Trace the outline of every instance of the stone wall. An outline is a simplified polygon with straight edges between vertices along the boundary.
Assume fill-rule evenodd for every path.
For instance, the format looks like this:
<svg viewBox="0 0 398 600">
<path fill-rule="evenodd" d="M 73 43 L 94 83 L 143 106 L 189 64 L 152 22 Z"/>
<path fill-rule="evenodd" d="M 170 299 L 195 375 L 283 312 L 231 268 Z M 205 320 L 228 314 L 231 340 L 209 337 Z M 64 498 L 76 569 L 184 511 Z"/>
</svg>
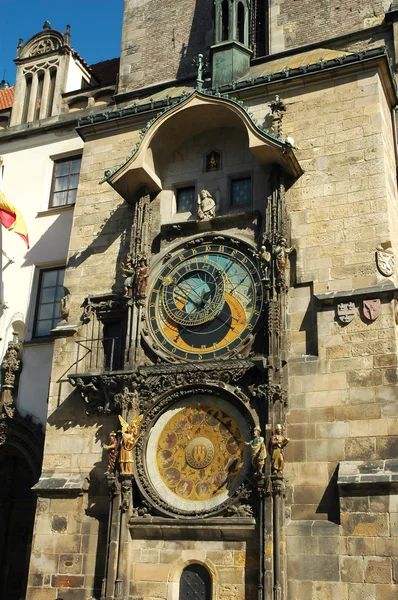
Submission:
<svg viewBox="0 0 398 600">
<path fill-rule="evenodd" d="M 270 5 L 270 36 L 271 52 L 276 52 L 345 35 L 377 25 L 383 22 L 385 12 L 389 9 L 391 2 L 387 0 L 361 0 L 354 3 L 349 0 L 317 0 L 313 1 L 301 0 L 300 5 L 300 10 L 298 10 L 296 0 L 271 0 Z"/>
<path fill-rule="evenodd" d="M 178 2 L 167 0 L 160 2 L 156 0 L 126 0 L 122 41 L 119 86 L 119 93 L 195 74 L 195 69 L 192 64 L 194 57 L 200 53 L 207 54 L 210 46 L 213 42 L 213 23 L 212 18 L 213 4 L 211 0 L 202 0 L 198 2 L 191 0 L 182 0 Z"/>
</svg>

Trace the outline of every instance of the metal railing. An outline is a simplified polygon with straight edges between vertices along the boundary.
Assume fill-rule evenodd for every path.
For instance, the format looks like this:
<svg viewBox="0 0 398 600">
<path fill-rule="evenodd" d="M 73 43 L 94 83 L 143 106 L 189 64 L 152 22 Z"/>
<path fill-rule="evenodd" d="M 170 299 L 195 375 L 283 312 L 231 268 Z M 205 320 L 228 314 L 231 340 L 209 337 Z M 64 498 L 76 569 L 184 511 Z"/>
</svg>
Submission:
<svg viewBox="0 0 398 600">
<path fill-rule="evenodd" d="M 123 369 L 123 355 L 120 337 L 110 337 L 108 338 L 100 338 L 80 340 L 76 341 L 77 347 L 77 352 L 75 373 L 106 372 Z"/>
</svg>

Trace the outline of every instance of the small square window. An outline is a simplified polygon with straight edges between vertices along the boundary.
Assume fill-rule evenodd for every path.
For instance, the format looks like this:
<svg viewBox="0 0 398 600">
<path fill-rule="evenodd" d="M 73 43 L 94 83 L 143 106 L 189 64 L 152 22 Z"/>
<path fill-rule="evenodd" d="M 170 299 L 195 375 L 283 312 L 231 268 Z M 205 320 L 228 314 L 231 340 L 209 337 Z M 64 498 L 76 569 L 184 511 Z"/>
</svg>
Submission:
<svg viewBox="0 0 398 600">
<path fill-rule="evenodd" d="M 176 188 L 176 195 L 177 213 L 182 213 L 191 212 L 193 215 L 195 212 L 195 186 L 191 186 L 187 187 Z"/>
<path fill-rule="evenodd" d="M 60 301 L 64 294 L 64 289 L 63 285 L 65 269 L 63 266 L 62 268 L 48 269 L 40 271 L 39 282 L 37 297 L 34 330 L 34 337 L 40 337 L 49 336 L 52 329 L 61 321 L 60 312 Z"/>
<path fill-rule="evenodd" d="M 252 201 L 252 182 L 251 177 L 245 177 L 241 178 L 236 178 L 231 180 L 231 206 L 244 206 L 251 205 Z"/>
<path fill-rule="evenodd" d="M 54 168 L 52 185 L 50 197 L 50 207 L 52 208 L 74 204 L 76 201 L 76 197 L 79 179 L 81 163 L 81 156 L 74 156 L 54 161 Z"/>
</svg>

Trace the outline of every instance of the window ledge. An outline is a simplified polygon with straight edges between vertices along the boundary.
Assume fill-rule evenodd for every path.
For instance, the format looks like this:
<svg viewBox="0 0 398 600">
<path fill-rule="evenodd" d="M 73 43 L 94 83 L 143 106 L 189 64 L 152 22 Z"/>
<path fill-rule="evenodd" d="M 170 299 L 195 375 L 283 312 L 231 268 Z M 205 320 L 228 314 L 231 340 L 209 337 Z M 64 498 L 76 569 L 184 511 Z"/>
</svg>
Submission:
<svg viewBox="0 0 398 600">
<path fill-rule="evenodd" d="M 25 348 L 31 346 L 41 345 L 46 344 L 51 344 L 54 342 L 54 338 L 51 336 L 44 336 L 42 337 L 32 338 L 31 340 L 23 342 L 23 347 Z"/>
<path fill-rule="evenodd" d="M 58 214 L 64 212 L 69 212 L 69 211 L 74 209 L 75 204 L 71 204 L 67 205 L 58 207 L 50 208 L 44 211 L 39 211 L 36 216 L 37 217 L 49 216 L 52 214 Z"/>
</svg>

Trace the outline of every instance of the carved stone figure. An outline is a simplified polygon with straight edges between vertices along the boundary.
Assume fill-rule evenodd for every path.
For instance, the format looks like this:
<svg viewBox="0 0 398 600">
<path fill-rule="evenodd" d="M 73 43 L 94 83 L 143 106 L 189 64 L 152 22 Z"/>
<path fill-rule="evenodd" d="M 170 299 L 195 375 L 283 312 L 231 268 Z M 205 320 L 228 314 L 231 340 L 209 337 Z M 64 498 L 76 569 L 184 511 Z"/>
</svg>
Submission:
<svg viewBox="0 0 398 600">
<path fill-rule="evenodd" d="M 295 248 L 295 246 L 288 248 L 287 245 L 287 241 L 285 237 L 281 237 L 278 245 L 274 249 L 274 253 L 276 260 L 276 264 L 279 274 L 284 277 L 287 265 L 287 257 L 292 253 Z"/>
<path fill-rule="evenodd" d="M 394 274 L 395 270 L 396 260 L 391 246 L 384 248 L 387 243 L 386 244 L 377 246 L 376 249 L 376 262 L 378 269 L 383 276 L 388 277 Z"/>
<path fill-rule="evenodd" d="M 70 295 L 69 293 L 67 294 L 61 298 L 60 303 L 60 314 L 61 318 L 65 321 L 67 321 L 69 316 L 70 310 Z"/>
<path fill-rule="evenodd" d="M 120 451 L 119 461 L 120 467 L 120 474 L 131 476 L 133 475 L 133 465 L 134 461 L 133 456 L 133 451 L 138 439 L 138 432 L 139 426 L 143 418 L 143 414 L 132 420 L 130 426 L 119 414 L 119 418 L 122 428 L 122 445 Z"/>
<path fill-rule="evenodd" d="M 147 287 L 148 283 L 149 273 L 149 266 L 148 268 L 147 260 L 145 256 L 144 256 L 139 259 L 137 267 L 135 271 L 135 291 L 138 298 L 142 298 L 145 297 Z"/>
<path fill-rule="evenodd" d="M 198 200 L 198 217 L 202 220 L 211 218 L 215 216 L 216 208 L 216 203 L 209 191 L 205 190 L 202 190 L 199 195 Z"/>
<path fill-rule="evenodd" d="M 272 472 L 282 472 L 284 467 L 284 449 L 290 440 L 286 437 L 282 435 L 282 426 L 279 424 L 277 424 L 273 435 L 270 440 L 270 444 L 271 464 Z"/>
<path fill-rule="evenodd" d="M 259 257 L 262 270 L 263 274 L 263 278 L 265 281 L 269 281 L 269 267 L 271 259 L 271 254 L 268 250 L 267 252 L 266 246 L 262 245 L 260 248 L 260 251 L 258 255 Z"/>
<path fill-rule="evenodd" d="M 109 474 L 115 471 L 116 462 L 118 451 L 119 446 L 116 434 L 113 430 L 110 434 L 110 444 L 103 444 L 103 448 L 108 451 L 108 466 L 107 470 L 104 474 Z"/>
<path fill-rule="evenodd" d="M 256 475 L 261 475 L 263 471 L 266 456 L 267 456 L 265 444 L 264 439 L 261 435 L 261 431 L 259 427 L 255 427 L 253 431 L 254 436 L 253 439 L 248 442 L 245 442 L 245 445 L 251 446 L 251 458 L 253 467 L 255 471 Z"/>
<path fill-rule="evenodd" d="M 123 262 L 120 265 L 123 272 L 123 277 L 125 277 L 124 286 L 125 295 L 130 298 L 132 295 L 133 282 L 135 273 L 135 269 L 132 262 L 130 254 L 127 258 L 127 262 L 126 266 Z"/>
</svg>

